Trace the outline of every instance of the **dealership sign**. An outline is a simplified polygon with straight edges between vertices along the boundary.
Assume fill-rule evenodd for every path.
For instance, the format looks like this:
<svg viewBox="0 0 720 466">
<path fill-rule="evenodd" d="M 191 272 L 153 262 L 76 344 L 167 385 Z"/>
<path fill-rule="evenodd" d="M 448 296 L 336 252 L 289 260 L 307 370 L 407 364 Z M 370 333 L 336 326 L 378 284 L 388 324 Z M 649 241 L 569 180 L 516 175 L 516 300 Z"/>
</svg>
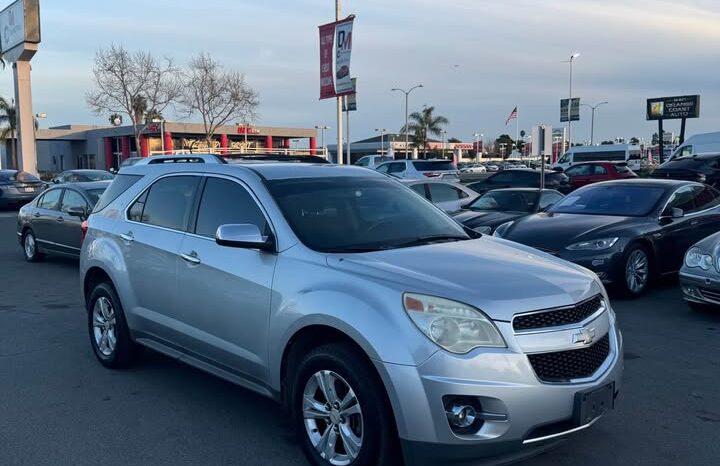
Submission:
<svg viewBox="0 0 720 466">
<path fill-rule="evenodd" d="M 17 0 L 0 12 L 0 50 L 4 53 L 17 46 L 25 42 L 34 43 L 40 43 L 39 0 Z"/>
<path fill-rule="evenodd" d="M 647 111 L 646 116 L 647 120 L 681 119 L 690 118 L 698 118 L 700 107 L 700 95 L 688 95 L 686 96 L 681 96 L 657 98 L 647 99 Z"/>
<path fill-rule="evenodd" d="M 573 98 L 570 107 L 570 118 L 568 118 L 568 105 L 569 99 L 561 99 L 560 108 L 560 122 L 575 121 L 580 121 L 580 114 L 579 110 L 580 106 L 580 98 Z"/>
<path fill-rule="evenodd" d="M 351 16 L 347 19 L 319 26 L 320 46 L 320 99 L 330 98 L 355 93 L 350 73 L 350 68 L 352 45 L 352 32 L 354 16 Z"/>
</svg>

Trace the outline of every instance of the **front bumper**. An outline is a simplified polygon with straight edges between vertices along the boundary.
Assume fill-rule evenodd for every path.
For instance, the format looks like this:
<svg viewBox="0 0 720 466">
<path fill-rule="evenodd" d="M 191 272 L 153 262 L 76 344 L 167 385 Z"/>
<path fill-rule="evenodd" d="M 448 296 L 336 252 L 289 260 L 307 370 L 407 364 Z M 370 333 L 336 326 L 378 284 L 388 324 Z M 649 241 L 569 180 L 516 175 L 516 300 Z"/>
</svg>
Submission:
<svg viewBox="0 0 720 466">
<path fill-rule="evenodd" d="M 39 195 L 42 191 L 25 192 L 20 192 L 14 189 L 8 190 L 2 189 L 4 190 L 0 190 L 0 203 L 8 205 L 16 205 L 25 204 L 31 202 L 35 197 Z"/>
<path fill-rule="evenodd" d="M 615 248 L 611 248 L 606 251 L 572 251 L 564 249 L 560 252 L 552 253 L 555 256 L 586 268 L 594 272 L 604 284 L 608 285 L 616 282 L 619 277 L 622 281 L 623 259 L 623 251 Z"/>
<path fill-rule="evenodd" d="M 687 271 L 683 268 L 679 275 L 681 288 L 683 293 L 683 298 L 687 301 L 704 304 L 708 304 L 716 306 L 720 306 L 720 277 L 713 277 L 696 274 Z"/>
<path fill-rule="evenodd" d="M 440 350 L 418 367 L 383 364 L 391 385 L 391 397 L 407 465 L 430 465 L 448 461 L 458 465 L 484 465 L 499 464 L 532 456 L 550 448 L 572 433 L 590 427 L 597 419 L 582 425 L 574 424 L 576 393 L 614 384 L 614 397 L 620 391 L 623 367 L 622 354 L 622 337 L 613 320 L 610 330 L 611 352 L 605 364 L 590 378 L 577 383 L 542 383 L 536 376 L 526 354 L 514 346 L 507 337 L 513 331 L 509 323 L 496 323 L 509 343 L 508 349 L 491 349 L 475 350 L 466 355 L 455 355 Z M 457 435 L 450 428 L 443 403 L 443 396 L 463 396 L 477 399 L 482 408 L 479 416 L 485 420 L 478 431 L 468 435 Z"/>
</svg>

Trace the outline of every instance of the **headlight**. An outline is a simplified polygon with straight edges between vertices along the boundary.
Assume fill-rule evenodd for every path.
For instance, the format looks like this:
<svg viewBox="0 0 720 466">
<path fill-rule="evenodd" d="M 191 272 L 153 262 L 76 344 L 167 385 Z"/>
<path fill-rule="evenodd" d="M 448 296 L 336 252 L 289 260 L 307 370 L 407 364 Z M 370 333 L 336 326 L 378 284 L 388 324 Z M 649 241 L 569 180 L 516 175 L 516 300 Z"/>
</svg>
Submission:
<svg viewBox="0 0 720 466">
<path fill-rule="evenodd" d="M 488 226 L 481 226 L 473 228 L 473 231 L 483 234 L 490 234 L 492 231 L 492 227 Z"/>
<path fill-rule="evenodd" d="M 421 331 L 436 344 L 448 351 L 459 354 L 466 353 L 476 347 L 506 347 L 504 340 L 495 326 L 482 312 L 468 305 L 447 299 L 411 293 L 404 293 L 403 302 L 406 311 L 410 318 Z"/>
<path fill-rule="evenodd" d="M 617 236 L 612 238 L 605 238 L 585 241 L 573 244 L 566 247 L 566 249 L 571 250 L 585 250 L 598 251 L 608 249 L 615 245 L 618 240 Z"/>
<path fill-rule="evenodd" d="M 505 234 L 509 228 L 514 222 L 515 221 L 510 221 L 502 224 L 498 226 L 493 234 L 493 236 L 503 238 Z"/>
<path fill-rule="evenodd" d="M 713 260 L 712 256 L 708 254 L 704 254 L 699 248 L 693 247 L 686 254 L 685 259 L 685 263 L 688 267 L 695 268 L 699 267 L 704 270 L 707 270 L 711 268 L 713 264 Z"/>
</svg>

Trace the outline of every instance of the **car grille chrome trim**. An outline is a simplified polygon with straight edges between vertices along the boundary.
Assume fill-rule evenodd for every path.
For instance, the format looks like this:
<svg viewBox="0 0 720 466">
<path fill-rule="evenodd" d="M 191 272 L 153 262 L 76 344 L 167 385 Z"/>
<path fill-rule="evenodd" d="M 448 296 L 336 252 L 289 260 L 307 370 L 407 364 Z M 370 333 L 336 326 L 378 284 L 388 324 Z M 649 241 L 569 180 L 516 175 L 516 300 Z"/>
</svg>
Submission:
<svg viewBox="0 0 720 466">
<path fill-rule="evenodd" d="M 717 291 L 706 288 L 698 287 L 698 291 L 699 291 L 701 296 L 706 299 L 711 301 L 720 302 L 720 291 Z"/>
<path fill-rule="evenodd" d="M 543 382 L 554 383 L 567 383 L 591 377 L 598 372 L 612 353 L 609 333 L 598 340 L 590 347 L 545 353 L 531 354 L 527 355 L 529 361 L 538 378 Z"/>
<path fill-rule="evenodd" d="M 599 294 L 572 306 L 536 311 L 515 315 L 512 320 L 512 327 L 516 334 L 527 333 L 542 331 L 555 331 L 561 328 L 567 328 L 580 327 L 585 322 L 592 320 L 607 309 L 607 305 L 602 295 Z"/>
</svg>

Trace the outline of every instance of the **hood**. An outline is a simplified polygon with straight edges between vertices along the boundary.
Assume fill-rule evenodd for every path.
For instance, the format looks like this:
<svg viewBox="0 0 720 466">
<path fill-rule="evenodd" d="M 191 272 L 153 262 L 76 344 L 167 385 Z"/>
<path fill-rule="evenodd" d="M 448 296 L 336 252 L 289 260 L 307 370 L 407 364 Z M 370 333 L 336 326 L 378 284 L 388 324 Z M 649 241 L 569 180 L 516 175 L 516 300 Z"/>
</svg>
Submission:
<svg viewBox="0 0 720 466">
<path fill-rule="evenodd" d="M 479 239 L 444 243 L 359 254 L 333 254 L 328 256 L 327 260 L 330 267 L 355 275 L 370 277 L 398 290 L 428 294 L 462 302 L 475 306 L 495 320 L 509 321 L 515 313 L 571 305 L 601 291 L 593 274 L 580 267 L 524 246 L 488 236 Z"/>
<path fill-rule="evenodd" d="M 455 220 L 470 228 L 475 228 L 481 226 L 491 226 L 493 229 L 503 223 L 520 218 L 528 214 L 523 212 L 501 211 L 484 211 L 462 210 L 452 215 Z"/>
<path fill-rule="evenodd" d="M 607 235 L 612 235 L 616 230 L 637 222 L 639 218 L 633 217 L 554 213 L 540 213 L 525 217 L 514 224 L 510 228 L 503 236 L 506 239 L 547 251 L 557 251 L 573 243 L 592 238 L 601 238 Z"/>
</svg>

